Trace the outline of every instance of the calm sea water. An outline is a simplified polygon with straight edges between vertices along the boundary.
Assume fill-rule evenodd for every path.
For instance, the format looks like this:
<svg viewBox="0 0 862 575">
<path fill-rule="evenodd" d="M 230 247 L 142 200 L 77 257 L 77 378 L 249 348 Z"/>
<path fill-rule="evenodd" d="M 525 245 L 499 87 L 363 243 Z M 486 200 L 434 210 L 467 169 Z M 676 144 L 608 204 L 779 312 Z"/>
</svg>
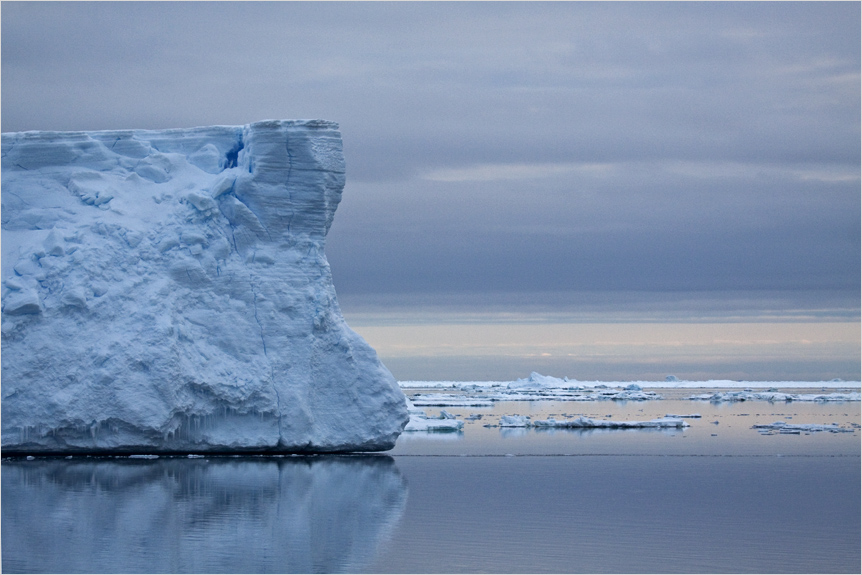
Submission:
<svg viewBox="0 0 862 575">
<path fill-rule="evenodd" d="M 859 404 L 714 406 L 665 401 L 639 405 L 591 404 L 497 405 L 458 434 L 405 436 L 390 455 L 353 456 L 102 459 L 97 458 L 4 460 L 2 464 L 2 567 L 4 572 L 394 572 L 638 572 L 860 572 L 860 433 L 762 436 L 750 427 L 754 413 L 778 414 L 801 423 L 859 422 Z M 496 415 L 533 409 L 536 414 L 619 410 L 679 412 L 685 407 L 704 416 L 684 432 L 621 431 L 586 434 L 574 432 L 508 434 L 482 425 L 496 422 Z"/>
</svg>

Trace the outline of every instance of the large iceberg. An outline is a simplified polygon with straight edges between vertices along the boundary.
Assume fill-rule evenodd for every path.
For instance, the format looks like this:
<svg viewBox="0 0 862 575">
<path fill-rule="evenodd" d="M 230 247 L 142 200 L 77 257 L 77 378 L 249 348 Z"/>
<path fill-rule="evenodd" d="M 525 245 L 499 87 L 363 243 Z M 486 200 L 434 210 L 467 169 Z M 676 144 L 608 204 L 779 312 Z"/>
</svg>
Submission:
<svg viewBox="0 0 862 575">
<path fill-rule="evenodd" d="M 320 452 L 390 449 L 409 419 L 404 396 L 371 347 L 344 323 L 323 248 L 346 179 L 341 139 L 337 124 L 323 121 L 266 121 L 245 125 L 155 131 L 27 132 L 2 134 L 2 452 L 142 452 L 235 451 Z"/>
</svg>

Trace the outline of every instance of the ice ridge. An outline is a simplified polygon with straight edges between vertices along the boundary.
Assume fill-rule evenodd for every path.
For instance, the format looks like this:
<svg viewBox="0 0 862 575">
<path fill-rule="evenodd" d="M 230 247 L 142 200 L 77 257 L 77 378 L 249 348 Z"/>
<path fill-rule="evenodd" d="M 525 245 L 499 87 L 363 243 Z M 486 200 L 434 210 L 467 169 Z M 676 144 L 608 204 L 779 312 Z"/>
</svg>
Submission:
<svg viewBox="0 0 862 575">
<path fill-rule="evenodd" d="M 2 134 L 2 452 L 147 452 L 242 451 L 317 452 L 390 449 L 408 421 L 404 395 L 373 349 L 346 325 L 339 307 L 323 247 L 346 181 L 341 137 L 337 124 L 318 120 L 270 120 L 242 126 L 216 126 L 190 129 L 83 132 L 24 132 Z"/>
</svg>

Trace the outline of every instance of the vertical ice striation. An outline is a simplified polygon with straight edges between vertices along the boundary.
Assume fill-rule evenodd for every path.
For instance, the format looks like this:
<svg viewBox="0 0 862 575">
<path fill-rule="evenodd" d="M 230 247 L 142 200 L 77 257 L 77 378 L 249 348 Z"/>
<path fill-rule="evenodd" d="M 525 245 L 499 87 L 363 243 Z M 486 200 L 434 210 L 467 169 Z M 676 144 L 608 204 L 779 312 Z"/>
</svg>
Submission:
<svg viewBox="0 0 862 575">
<path fill-rule="evenodd" d="M 372 348 L 346 325 L 339 308 L 323 246 L 346 180 L 338 125 L 322 121 L 265 121 L 247 125 L 157 131 L 33 132 L 2 134 L 2 448 L 4 452 L 69 451 L 326 451 L 390 449 L 408 420 L 403 394 Z"/>
</svg>

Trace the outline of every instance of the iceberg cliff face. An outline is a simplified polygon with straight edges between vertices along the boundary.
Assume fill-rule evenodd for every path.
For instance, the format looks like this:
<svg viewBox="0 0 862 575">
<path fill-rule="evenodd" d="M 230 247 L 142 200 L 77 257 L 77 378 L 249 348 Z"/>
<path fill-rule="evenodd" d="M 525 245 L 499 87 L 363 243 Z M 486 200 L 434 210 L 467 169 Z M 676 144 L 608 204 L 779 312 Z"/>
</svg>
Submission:
<svg viewBox="0 0 862 575">
<path fill-rule="evenodd" d="M 404 396 L 371 347 L 344 323 L 324 252 L 325 238 L 341 196 L 345 177 L 341 138 L 336 124 L 320 121 L 267 121 L 246 125 L 158 131 L 34 132 L 2 134 L 2 448 L 4 452 L 338 451 L 390 449 L 408 420 Z"/>
</svg>

